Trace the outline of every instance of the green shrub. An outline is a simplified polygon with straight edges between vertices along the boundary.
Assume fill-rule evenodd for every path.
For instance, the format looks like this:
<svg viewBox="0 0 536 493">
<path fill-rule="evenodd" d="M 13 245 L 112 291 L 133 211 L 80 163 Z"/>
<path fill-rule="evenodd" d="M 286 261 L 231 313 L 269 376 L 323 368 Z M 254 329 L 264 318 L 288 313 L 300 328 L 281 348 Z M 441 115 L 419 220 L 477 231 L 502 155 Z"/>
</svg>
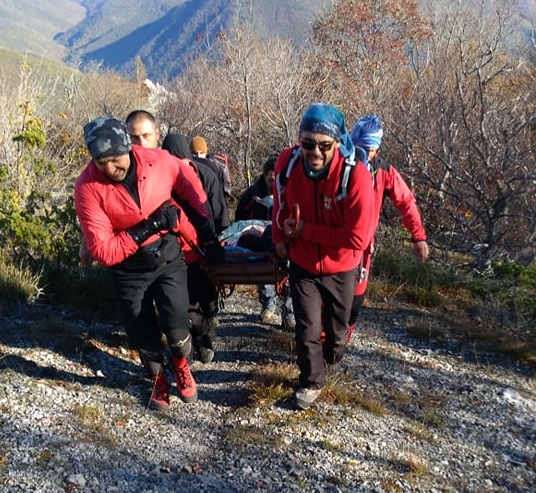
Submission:
<svg viewBox="0 0 536 493">
<path fill-rule="evenodd" d="M 512 263 L 494 263 L 492 275 L 472 279 L 469 285 L 471 294 L 489 306 L 500 306 L 506 308 L 516 327 L 522 329 L 527 340 L 536 341 L 536 265 L 531 265 L 527 267 Z"/>
<path fill-rule="evenodd" d="M 411 243 L 404 230 L 393 229 L 384 227 L 380 236 L 381 243 L 377 242 L 372 264 L 372 278 L 385 283 L 396 286 L 398 294 L 410 302 L 421 306 L 434 307 L 441 305 L 440 288 L 450 289 L 459 286 L 461 281 L 453 268 L 444 266 L 429 260 L 425 262 L 421 262 L 414 256 Z"/>
</svg>

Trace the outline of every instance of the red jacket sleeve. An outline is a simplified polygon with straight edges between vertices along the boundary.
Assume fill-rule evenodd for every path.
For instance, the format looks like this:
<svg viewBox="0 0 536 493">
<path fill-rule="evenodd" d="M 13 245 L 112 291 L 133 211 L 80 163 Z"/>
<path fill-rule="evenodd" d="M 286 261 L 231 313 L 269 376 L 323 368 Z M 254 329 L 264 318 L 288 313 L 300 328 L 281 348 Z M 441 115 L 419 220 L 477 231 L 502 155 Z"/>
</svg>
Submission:
<svg viewBox="0 0 536 493">
<path fill-rule="evenodd" d="M 427 239 L 424 227 L 422 223 L 421 215 L 417 205 L 415 196 L 399 172 L 391 165 L 387 170 L 380 168 L 377 173 L 385 173 L 385 190 L 396 208 L 401 213 L 404 226 L 410 231 L 413 241 L 424 241 Z"/>
<path fill-rule="evenodd" d="M 92 161 L 75 183 L 75 208 L 85 242 L 91 256 L 100 264 L 106 266 L 111 266 L 121 262 L 137 251 L 138 246 L 131 236 L 127 234 L 126 230 L 113 223 L 113 218 L 103 206 L 103 203 L 107 201 L 107 195 L 99 193 L 104 187 L 98 180 Z M 122 200 L 128 200 L 128 196 L 121 194 L 122 190 L 113 188 L 118 191 L 115 196 Z"/>
<path fill-rule="evenodd" d="M 75 207 L 85 241 L 92 257 L 102 265 L 107 266 L 118 264 L 137 251 L 138 246 L 127 232 L 130 228 L 144 220 L 163 203 L 176 195 L 182 202 L 190 220 L 197 227 L 204 227 L 206 232 L 212 230 L 207 226 L 211 221 L 206 195 L 194 170 L 188 165 L 164 151 L 156 149 L 145 149 L 134 145 L 132 151 L 136 159 L 138 183 L 139 203 L 137 203 L 122 185 L 111 181 L 90 162 L 75 183 Z M 158 239 L 159 235 L 152 235 L 144 244 L 148 244 Z"/>
</svg>

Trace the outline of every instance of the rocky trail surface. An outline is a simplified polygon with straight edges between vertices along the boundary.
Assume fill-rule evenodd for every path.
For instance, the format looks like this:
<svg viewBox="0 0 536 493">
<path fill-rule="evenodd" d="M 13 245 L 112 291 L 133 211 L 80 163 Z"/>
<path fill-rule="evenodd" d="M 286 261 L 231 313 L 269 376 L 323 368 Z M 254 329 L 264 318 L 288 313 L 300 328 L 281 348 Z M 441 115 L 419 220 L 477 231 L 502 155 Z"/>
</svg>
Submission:
<svg viewBox="0 0 536 493">
<path fill-rule="evenodd" d="M 536 389 L 532 370 L 495 353 L 451 339 L 412 339 L 405 328 L 409 317 L 428 317 L 427 313 L 408 306 L 369 306 L 364 310 L 340 370 L 331 376 L 326 395 L 307 411 L 298 411 L 289 397 L 259 398 L 256 386 L 263 371 L 270 367 L 296 372 L 291 335 L 275 327 L 257 324 L 258 303 L 251 292 L 236 292 L 226 301 L 215 330 L 216 359 L 205 366 L 197 360 L 192 366 L 199 388 L 199 402 L 184 405 L 173 391 L 171 410 L 165 414 L 147 410 L 149 384 L 134 353 L 128 349 L 120 325 L 83 321 L 67 309 L 35 305 L 0 317 L 0 490 L 7 493 L 80 491 L 96 493 L 240 492 L 441 492 L 516 493 L 536 491 Z"/>
</svg>

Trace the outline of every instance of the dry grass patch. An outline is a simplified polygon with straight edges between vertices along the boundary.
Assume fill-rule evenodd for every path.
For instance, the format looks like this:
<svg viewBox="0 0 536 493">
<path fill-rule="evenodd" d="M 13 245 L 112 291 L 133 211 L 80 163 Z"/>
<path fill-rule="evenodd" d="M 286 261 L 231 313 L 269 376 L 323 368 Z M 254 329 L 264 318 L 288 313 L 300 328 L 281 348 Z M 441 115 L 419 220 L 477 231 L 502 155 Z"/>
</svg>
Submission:
<svg viewBox="0 0 536 493">
<path fill-rule="evenodd" d="M 424 411 L 423 418 L 423 423 L 428 426 L 431 426 L 438 429 L 445 429 L 445 423 L 444 419 L 435 409 L 429 409 Z"/>
<path fill-rule="evenodd" d="M 271 364 L 264 366 L 254 375 L 253 391 L 250 397 L 254 405 L 270 405 L 275 402 L 291 398 L 293 394 L 298 376 L 298 369 L 295 365 L 286 363 L 280 363 L 278 364 Z"/>
<path fill-rule="evenodd" d="M 243 453 L 246 448 L 254 446 L 255 447 L 262 447 L 275 448 L 278 444 L 276 439 L 268 433 L 266 429 L 251 425 L 238 425 L 231 428 L 225 436 L 225 442 L 229 448 L 238 452 L 239 453 Z"/>
<path fill-rule="evenodd" d="M 404 430 L 409 436 L 413 440 L 417 440 L 429 442 L 431 443 L 435 441 L 432 433 L 427 429 L 425 427 L 422 423 L 416 423 L 405 426 Z"/>
<path fill-rule="evenodd" d="M 341 448 L 340 444 L 336 443 L 335 443 L 331 440 L 327 438 L 324 438 L 320 443 L 321 448 L 324 450 L 332 452 L 340 452 Z"/>
<path fill-rule="evenodd" d="M 418 478 L 423 478 L 429 473 L 429 465 L 424 459 L 412 454 L 408 454 L 400 458 L 396 457 L 391 458 L 392 463 L 395 465 L 397 471 L 403 471 L 403 474 L 393 472 L 382 481 L 382 487 L 385 491 L 396 492 L 400 492 L 404 491 L 401 487 L 399 479 L 405 480 L 410 483 L 414 482 Z"/>
<path fill-rule="evenodd" d="M 297 365 L 286 363 L 264 365 L 254 376 L 253 389 L 250 399 L 254 405 L 262 406 L 271 405 L 275 402 L 291 399 L 294 393 L 297 383 L 299 372 Z M 320 396 L 319 401 L 346 406 L 358 406 L 378 416 L 382 416 L 385 411 L 383 403 L 375 396 L 357 390 L 348 376 L 343 373 L 332 374 L 328 372 L 325 385 Z"/>
<path fill-rule="evenodd" d="M 17 302 L 26 303 L 37 300 L 43 293 L 43 289 L 41 286 L 41 274 L 35 274 L 30 269 L 23 266 L 17 266 L 4 259 L 3 253 L 0 249 L 0 299 L 3 302 Z M 3 307 L 0 304 L 0 309 Z"/>
<path fill-rule="evenodd" d="M 408 472 L 409 479 L 425 477 L 428 473 L 428 465 L 426 461 L 422 458 L 415 456 L 411 455 L 407 457 L 400 461 L 401 464 L 407 468 Z"/>
<path fill-rule="evenodd" d="M 282 331 L 276 331 L 271 338 L 271 340 L 274 344 L 283 349 L 289 353 L 294 353 L 296 349 L 295 337 L 293 333 Z"/>
<path fill-rule="evenodd" d="M 347 406 L 358 406 L 368 411 L 377 416 L 383 416 L 385 413 L 385 408 L 382 402 L 377 396 L 357 390 L 353 384 L 351 379 L 344 373 L 330 374 L 328 372 L 325 385 L 320 396 L 319 400 L 333 404 L 337 404 Z"/>
<path fill-rule="evenodd" d="M 95 406 L 75 405 L 71 410 L 74 417 L 77 421 L 86 439 L 95 443 L 99 443 L 109 448 L 116 446 L 116 441 L 112 433 L 106 428 L 101 409 Z"/>
</svg>

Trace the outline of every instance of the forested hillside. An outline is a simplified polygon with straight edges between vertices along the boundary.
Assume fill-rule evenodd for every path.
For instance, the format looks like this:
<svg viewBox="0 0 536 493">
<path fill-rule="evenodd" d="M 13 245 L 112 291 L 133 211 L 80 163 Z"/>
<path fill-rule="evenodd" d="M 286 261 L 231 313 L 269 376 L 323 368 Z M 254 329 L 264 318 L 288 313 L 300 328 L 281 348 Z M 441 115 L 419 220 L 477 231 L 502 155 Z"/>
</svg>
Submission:
<svg viewBox="0 0 536 493">
<path fill-rule="evenodd" d="M 226 0 L 162 0 L 140 3 L 123 0 L 110 0 L 106 2 L 87 3 L 87 16 L 83 21 L 58 37 L 57 41 L 67 46 L 69 50 L 67 60 L 71 62 L 80 62 L 84 65 L 101 61 L 105 67 L 116 70 L 124 75 L 132 76 L 135 70 L 135 58 L 140 56 L 151 79 L 161 81 L 178 75 L 182 70 L 186 61 L 198 54 L 209 52 L 218 35 L 232 29 L 236 22 L 248 18 L 261 37 L 280 36 L 301 42 L 309 32 L 314 15 L 324 2 L 317 0 L 274 0 L 270 2 L 248 1 L 230 2 Z"/>
<path fill-rule="evenodd" d="M 149 2 L 141 2 L 122 0 L 39 0 L 35 2 L 9 0 L 0 4 L 0 48 L 66 62 L 84 68 L 98 64 L 107 69 L 112 69 L 128 77 L 135 77 L 137 57 L 143 62 L 150 79 L 160 82 L 174 77 L 181 73 L 186 62 L 201 53 L 207 53 L 213 50 L 217 37 L 226 32 L 232 32 L 238 23 L 247 21 L 261 39 L 268 39 L 275 36 L 292 41 L 295 47 L 309 41 L 312 31 L 312 22 L 315 16 L 327 10 L 336 2 L 319 0 L 241 0 L 234 2 L 226 0 L 156 0 Z M 520 15 L 522 21 L 517 25 L 518 32 L 528 44 L 532 44 L 536 7 L 536 0 L 517 0 L 512 3 L 513 12 Z M 466 0 L 477 12 L 482 9 L 486 16 L 493 12 L 493 3 L 488 1 Z M 450 2 L 438 1 L 436 8 L 440 9 Z M 419 4 L 425 9 L 428 2 L 421 0 Z"/>
</svg>

